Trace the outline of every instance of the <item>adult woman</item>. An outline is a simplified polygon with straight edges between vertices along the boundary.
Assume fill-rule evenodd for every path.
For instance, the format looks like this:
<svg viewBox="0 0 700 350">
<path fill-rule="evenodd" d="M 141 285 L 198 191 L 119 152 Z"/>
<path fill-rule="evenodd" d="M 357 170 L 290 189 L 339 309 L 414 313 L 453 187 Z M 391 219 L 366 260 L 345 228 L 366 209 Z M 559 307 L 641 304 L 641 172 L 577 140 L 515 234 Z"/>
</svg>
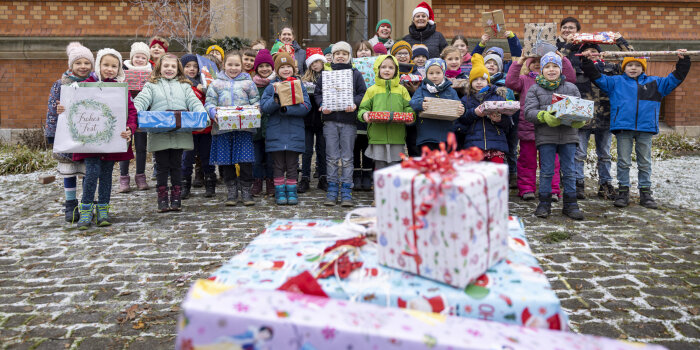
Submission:
<svg viewBox="0 0 700 350">
<path fill-rule="evenodd" d="M 375 36 L 368 40 L 373 48 L 379 42 L 383 43 L 387 50 L 390 51 L 394 43 L 393 39 L 391 39 L 392 27 L 391 22 L 387 19 L 382 19 L 377 23 L 376 28 L 376 32 Z"/>
<path fill-rule="evenodd" d="M 442 34 L 436 30 L 436 25 L 434 21 L 433 10 L 427 3 L 421 2 L 413 11 L 413 22 L 409 27 L 409 34 L 404 37 L 403 39 L 413 46 L 415 44 L 425 44 L 428 48 L 430 58 L 438 58 L 443 49 L 449 45 Z"/>
<path fill-rule="evenodd" d="M 295 41 L 294 32 L 291 27 L 283 27 L 280 32 L 279 39 L 278 37 L 277 42 L 281 42 L 283 44 L 292 46 L 294 50 L 294 58 L 298 66 L 298 75 L 300 76 L 304 74 L 306 69 L 305 62 L 306 57 L 306 53 L 304 49 Z M 272 52 L 273 55 L 276 52 Z"/>
</svg>

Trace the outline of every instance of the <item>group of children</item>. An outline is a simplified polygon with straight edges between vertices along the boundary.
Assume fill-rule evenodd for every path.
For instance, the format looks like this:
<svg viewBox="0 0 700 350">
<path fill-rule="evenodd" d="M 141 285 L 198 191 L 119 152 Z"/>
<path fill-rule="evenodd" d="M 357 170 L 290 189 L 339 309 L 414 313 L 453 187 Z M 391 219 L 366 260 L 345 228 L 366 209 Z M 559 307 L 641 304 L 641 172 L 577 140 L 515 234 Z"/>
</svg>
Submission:
<svg viewBox="0 0 700 350">
<path fill-rule="evenodd" d="M 227 189 L 226 205 L 255 205 L 254 197 L 263 193 L 263 183 L 278 205 L 293 205 L 299 203 L 298 193 L 309 190 L 314 149 L 320 189 L 326 191 L 325 205 L 353 206 L 353 189 L 372 190 L 372 171 L 399 163 L 403 152 L 418 157 L 422 148 L 437 149 L 451 131 L 457 134 L 460 148 L 477 147 L 484 151 L 486 161 L 509 164 L 511 188 L 517 188 L 524 200 L 535 199 L 537 162 L 540 166 L 539 204 L 534 214 L 542 218 L 551 214 L 551 202 L 560 199 L 559 173 L 564 186 L 563 214 L 577 220 L 584 219 L 577 203 L 577 164 L 575 158 L 583 121 L 566 126 L 547 110 L 554 93 L 580 97 L 576 71 L 568 58 L 555 48 L 540 57 L 522 58 L 507 62 L 502 48 L 485 46 L 490 39 L 486 34 L 470 54 L 465 37 L 456 36 L 438 57 L 431 57 L 425 45 L 396 41 L 388 51 L 383 43 L 358 42 L 353 49 L 347 42 L 338 42 L 326 49 L 308 48 L 302 64 L 292 48 L 276 45 L 271 53 L 260 39 L 247 50 L 226 52 L 216 45 L 209 48 L 206 55 L 221 68 L 216 80 L 204 89 L 196 55 L 186 54 L 179 58 L 168 52 L 168 40 L 156 36 L 148 43 L 134 43 L 127 62 L 114 49 L 101 49 L 95 61 L 90 50 L 75 42 L 67 45 L 68 69 L 51 89 L 46 134 L 52 144 L 58 115 L 65 110 L 59 103 L 60 88 L 75 82 L 124 82 L 124 69 L 152 71 L 142 91 L 132 91 L 129 98 L 128 119 L 121 136 L 133 144 L 136 151 L 136 185 L 139 190 L 148 189 L 145 174 L 146 151 L 154 153 L 158 212 L 181 211 L 181 200 L 191 196 L 194 157 L 199 158 L 204 175 L 205 197 L 215 197 L 218 165 Z M 622 180 L 615 198 L 628 203 L 630 154 L 634 141 L 640 170 L 640 185 L 649 189 L 651 135 L 658 131 L 658 102 L 683 81 L 691 63 L 680 51 L 676 70 L 666 78 L 645 76 L 646 60 L 626 57 L 619 68 L 620 75 L 609 75 L 602 63 L 589 61 L 591 50 L 579 49 L 585 56 L 581 58 L 580 75 L 589 77 L 594 94 L 587 90 L 584 96 L 594 99 L 596 104 L 608 96 L 612 107 L 610 127 L 617 134 Z M 122 154 L 56 154 L 60 172 L 64 177 L 66 221 L 77 222 L 80 229 L 87 229 L 95 221 L 98 226 L 110 225 L 109 204 L 114 161 L 121 161 L 120 192 L 129 190 L 129 160 L 135 157 L 130 149 Z M 205 111 L 210 118 L 207 128 L 194 133 L 170 132 L 145 134 L 137 131 L 137 111 Z M 353 103 L 340 112 L 323 107 L 323 71 L 352 70 Z M 217 124 L 217 106 L 256 106 L 262 114 L 261 128 L 221 131 Z M 462 101 L 458 119 L 453 122 L 422 117 L 420 113 L 430 106 L 427 97 Z M 301 80 L 303 102 L 282 107 L 275 82 Z M 512 116 L 484 112 L 482 105 L 485 101 L 514 101 L 519 94 L 521 110 Z M 414 123 L 373 123 L 368 114 L 374 111 L 415 113 Z M 367 86 L 361 73 L 353 65 L 353 57 L 375 56 L 373 85 Z M 518 38 L 510 31 L 507 36 L 512 58 L 521 56 L 522 49 Z M 81 202 L 75 198 L 78 174 L 85 174 Z M 298 184 L 299 156 L 303 154 L 301 180 Z M 651 192 L 644 190 L 641 195 L 649 201 Z"/>
</svg>

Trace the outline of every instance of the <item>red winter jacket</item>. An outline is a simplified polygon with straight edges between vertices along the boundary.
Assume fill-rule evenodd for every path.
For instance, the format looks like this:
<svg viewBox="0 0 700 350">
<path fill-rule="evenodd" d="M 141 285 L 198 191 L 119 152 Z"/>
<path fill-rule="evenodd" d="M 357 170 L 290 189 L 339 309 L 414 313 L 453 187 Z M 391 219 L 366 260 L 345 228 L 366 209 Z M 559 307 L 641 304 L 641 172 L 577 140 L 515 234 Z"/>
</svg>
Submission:
<svg viewBox="0 0 700 350">
<path fill-rule="evenodd" d="M 206 95 L 199 91 L 196 86 L 193 86 L 192 88 L 194 92 L 196 97 L 201 101 L 203 105 L 206 103 Z M 211 131 L 212 127 L 211 125 L 201 131 L 195 131 L 191 133 L 195 134 L 209 134 Z"/>
</svg>

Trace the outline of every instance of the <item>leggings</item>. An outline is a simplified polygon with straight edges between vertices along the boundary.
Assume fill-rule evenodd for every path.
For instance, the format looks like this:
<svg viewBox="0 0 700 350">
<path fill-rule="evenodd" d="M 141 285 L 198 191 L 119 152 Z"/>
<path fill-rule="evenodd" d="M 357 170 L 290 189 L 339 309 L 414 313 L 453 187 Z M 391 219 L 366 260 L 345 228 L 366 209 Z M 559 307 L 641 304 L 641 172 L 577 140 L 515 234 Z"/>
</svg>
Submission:
<svg viewBox="0 0 700 350">
<path fill-rule="evenodd" d="M 143 132 L 137 132 L 133 134 L 135 153 L 136 170 L 136 174 L 145 174 L 145 169 L 147 153 L 146 149 L 147 145 L 147 133 Z M 129 176 L 129 167 L 130 161 L 128 160 L 118 162 L 120 163 L 120 175 L 125 176 Z"/>
<path fill-rule="evenodd" d="M 157 185 L 158 187 L 167 186 L 169 176 L 172 186 L 182 186 L 182 171 L 181 166 L 183 150 L 181 149 L 166 149 L 164 150 L 154 152 L 156 165 L 156 171 Z"/>
</svg>

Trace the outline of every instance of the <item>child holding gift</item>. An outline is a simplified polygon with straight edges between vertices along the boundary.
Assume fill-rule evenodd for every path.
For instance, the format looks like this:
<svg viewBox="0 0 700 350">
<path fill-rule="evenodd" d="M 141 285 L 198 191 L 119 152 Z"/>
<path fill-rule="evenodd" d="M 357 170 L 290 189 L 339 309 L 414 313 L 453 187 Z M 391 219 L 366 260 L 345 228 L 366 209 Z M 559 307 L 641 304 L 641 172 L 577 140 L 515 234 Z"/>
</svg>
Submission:
<svg viewBox="0 0 700 350">
<path fill-rule="evenodd" d="M 255 204 L 251 192 L 253 180 L 253 164 L 254 160 L 253 135 L 257 129 L 248 129 L 223 132 L 219 131 L 218 124 L 212 128 L 212 141 L 210 155 L 210 164 L 221 166 L 228 194 L 225 206 L 236 206 L 238 201 L 238 192 L 240 188 L 242 202 L 246 206 L 251 206 Z M 257 87 L 247 73 L 243 71 L 242 62 L 242 56 L 238 51 L 225 53 L 223 74 L 219 74 L 207 91 L 205 108 L 209 111 L 210 116 L 216 121 L 217 107 L 258 105 L 260 100 Z M 237 175 L 236 166 L 237 163 L 241 174 Z"/>
<path fill-rule="evenodd" d="M 45 127 L 45 135 L 47 144 L 51 146 L 54 142 L 57 124 L 58 116 L 66 110 L 62 107 L 60 107 L 60 94 L 62 86 L 70 85 L 76 82 L 84 82 L 90 75 L 94 66 L 94 59 L 93 55 L 89 49 L 83 46 L 78 42 L 72 42 L 66 47 L 66 51 L 68 58 L 68 70 L 64 72 L 61 78 L 54 83 L 50 91 L 48 102 L 48 108 Z M 65 203 L 65 221 L 70 223 L 79 221 L 78 201 L 76 197 L 77 175 L 85 175 L 85 167 L 84 162 L 74 162 L 72 159 L 72 154 L 52 153 L 54 158 L 58 161 L 57 171 L 60 176 L 63 176 L 64 183 Z"/>
<path fill-rule="evenodd" d="M 298 192 L 303 193 L 309 189 L 311 176 L 311 162 L 315 148 L 316 156 L 316 169 L 315 174 L 318 174 L 319 181 L 317 187 L 323 191 L 327 190 L 326 158 L 325 141 L 323 134 L 323 122 L 321 113 L 319 110 L 320 106 L 317 102 L 313 94 L 315 90 L 317 81 L 322 73 L 326 60 L 320 48 L 306 48 L 306 61 L 307 69 L 302 79 L 309 97 L 311 105 L 311 111 L 304 117 L 305 131 L 305 149 L 302 159 L 302 173 L 301 182 L 299 183 Z"/>
<path fill-rule="evenodd" d="M 256 197 L 262 193 L 263 180 L 265 183 L 266 196 L 274 196 L 274 188 L 272 161 L 269 155 L 265 150 L 265 138 L 267 121 L 269 117 L 267 113 L 261 112 L 261 128 L 259 128 L 253 137 L 253 142 L 255 153 L 255 161 L 253 165 L 253 175 L 254 179 L 251 194 Z M 258 89 L 258 95 L 262 96 L 264 91 L 270 83 L 275 77 L 273 66 L 274 61 L 269 51 L 265 49 L 261 49 L 258 53 L 254 65 L 255 74 L 253 77 L 253 81 Z"/>
<path fill-rule="evenodd" d="M 463 79 L 468 80 L 468 75 L 461 70 L 461 65 L 463 62 L 463 57 L 460 50 L 453 46 L 449 46 L 442 50 L 441 57 L 445 62 L 446 66 L 445 76 L 454 83 L 454 79 Z"/>
<path fill-rule="evenodd" d="M 550 190 L 552 178 L 555 170 L 555 156 L 559 154 L 564 190 L 564 200 L 562 213 L 575 220 L 583 220 L 584 216 L 578 207 L 575 188 L 575 171 L 574 156 L 578 142 L 578 133 L 577 129 L 583 126 L 584 122 L 574 122 L 570 126 L 562 125 L 560 119 L 548 112 L 547 108 L 552 104 L 552 97 L 554 93 L 571 96 L 580 97 L 580 93 L 574 84 L 567 81 L 562 76 L 562 58 L 559 53 L 549 52 L 540 59 L 541 74 L 536 77 L 536 83 L 528 90 L 523 113 L 527 121 L 535 125 L 536 145 L 540 155 L 540 173 L 539 204 L 535 212 L 538 217 L 545 218 L 550 215 L 552 195 Z"/>
<path fill-rule="evenodd" d="M 158 36 L 154 36 L 149 42 L 150 59 L 149 62 L 152 68 L 154 68 L 160 58 L 166 54 L 169 46 L 169 42 L 165 38 Z"/>
<path fill-rule="evenodd" d="M 427 46 L 420 44 L 415 44 L 412 48 L 412 54 L 414 65 L 415 63 L 417 73 L 424 77 L 425 77 L 426 63 L 428 58 L 429 52 Z"/>
<path fill-rule="evenodd" d="M 359 120 L 364 123 L 368 123 L 369 146 L 365 154 L 374 160 L 375 169 L 378 170 L 402 161 L 400 155 L 403 151 L 405 140 L 405 125 L 401 123 L 372 123 L 367 120 L 370 111 L 387 112 L 397 112 L 414 113 L 409 103 L 410 96 L 406 88 L 399 84 L 398 61 L 394 56 L 383 55 L 378 57 L 374 64 L 375 78 L 375 83 L 366 91 L 357 114 Z"/>
<path fill-rule="evenodd" d="M 298 205 L 297 184 L 299 154 L 305 152 L 305 133 L 304 118 L 310 109 L 310 102 L 304 84 L 300 84 L 304 99 L 302 103 L 286 106 L 280 106 L 280 101 L 274 83 L 292 80 L 298 80 L 298 77 L 293 76 L 296 64 L 292 56 L 285 52 L 281 52 L 275 55 L 275 72 L 277 76 L 273 82 L 265 89 L 261 102 L 261 111 L 269 115 L 266 134 L 266 152 L 270 153 L 273 164 L 276 204 L 281 205 Z"/>
<path fill-rule="evenodd" d="M 144 88 L 134 100 L 134 105 L 138 111 L 166 111 L 170 110 L 181 111 L 206 112 L 204 108 L 194 93 L 190 81 L 185 77 L 182 65 L 177 57 L 172 54 L 167 54 L 159 59 L 148 83 L 145 84 Z M 182 175 L 181 166 L 183 150 L 190 150 L 194 148 L 191 133 L 177 132 L 165 132 L 163 133 L 148 133 L 148 144 L 147 151 L 155 153 L 158 200 L 158 212 L 181 211 L 181 197 Z M 170 203 L 168 199 L 168 177 L 171 181 Z"/>
<path fill-rule="evenodd" d="M 426 78 L 410 100 L 410 104 L 413 109 L 419 115 L 416 119 L 417 129 L 417 144 L 419 148 L 426 147 L 432 150 L 439 149 L 439 142 L 446 142 L 448 132 L 452 129 L 453 122 L 450 121 L 426 118 L 421 118 L 418 112 L 425 110 L 428 102 L 423 99 L 426 97 L 459 100 L 457 93 L 451 86 L 452 84 L 450 80 L 446 79 L 444 74 L 446 67 L 444 60 L 437 58 L 429 59 L 426 65 Z M 460 115 L 464 113 L 464 106 L 460 110 Z"/>
<path fill-rule="evenodd" d="M 93 211 L 96 211 L 96 224 L 100 227 L 112 225 L 109 214 L 112 180 L 112 174 L 115 161 L 122 161 L 134 158 L 130 143 L 124 153 L 99 153 L 93 154 L 73 153 L 73 161 L 84 161 L 86 170 L 83 185 L 83 193 L 80 206 L 80 219 L 77 224 L 78 229 L 83 230 L 87 229 L 91 226 L 93 219 Z M 122 58 L 120 53 L 110 47 L 98 51 L 96 59 L 95 75 L 85 80 L 85 82 L 124 82 L 125 76 L 122 67 Z M 122 131 L 119 135 L 129 142 L 137 127 L 137 112 L 129 95 L 126 125 L 118 126 Z M 98 191 L 98 202 L 94 203 L 95 191 Z"/>
<path fill-rule="evenodd" d="M 613 76 L 601 75 L 591 60 L 584 57 L 581 67 L 586 75 L 604 92 L 610 96 L 611 107 L 614 112 L 611 122 L 610 129 L 616 135 L 618 154 L 617 168 L 618 190 L 618 196 L 613 204 L 618 207 L 626 207 L 629 203 L 629 169 L 631 165 L 631 154 L 633 145 L 636 151 L 636 158 L 639 170 L 639 177 L 640 205 L 654 209 L 659 206 L 652 197 L 651 184 L 651 147 L 653 135 L 658 133 L 658 121 L 661 100 L 683 82 L 690 69 L 691 63 L 690 57 L 685 54 L 685 50 L 678 50 L 679 59 L 676 65 L 676 69 L 665 78 L 645 75 L 647 64 L 645 59 L 629 57 L 624 58 L 621 66 L 624 74 Z"/>
</svg>

